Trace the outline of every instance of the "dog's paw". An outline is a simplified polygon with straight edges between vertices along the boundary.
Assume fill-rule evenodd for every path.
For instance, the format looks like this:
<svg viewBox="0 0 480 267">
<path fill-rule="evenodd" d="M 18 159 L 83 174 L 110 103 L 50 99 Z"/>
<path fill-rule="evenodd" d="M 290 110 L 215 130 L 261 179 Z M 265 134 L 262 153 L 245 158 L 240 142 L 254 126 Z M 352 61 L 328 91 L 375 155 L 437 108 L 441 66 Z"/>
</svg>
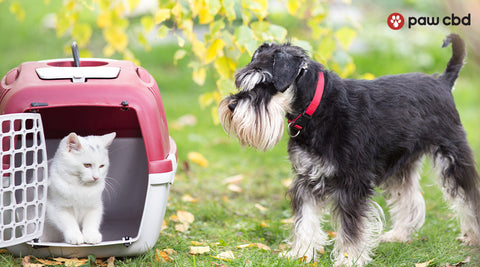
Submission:
<svg viewBox="0 0 480 267">
<path fill-rule="evenodd" d="M 464 234 L 463 236 L 459 236 L 457 239 L 464 243 L 466 245 L 471 246 L 475 246 L 480 245 L 480 240 L 476 239 L 477 238 L 471 237 L 474 235 Z"/>
<path fill-rule="evenodd" d="M 382 235 L 380 239 L 381 242 L 391 243 L 395 242 L 399 242 L 404 243 L 410 241 L 410 238 L 406 235 L 402 233 L 397 232 L 399 231 L 390 230 Z"/>
</svg>

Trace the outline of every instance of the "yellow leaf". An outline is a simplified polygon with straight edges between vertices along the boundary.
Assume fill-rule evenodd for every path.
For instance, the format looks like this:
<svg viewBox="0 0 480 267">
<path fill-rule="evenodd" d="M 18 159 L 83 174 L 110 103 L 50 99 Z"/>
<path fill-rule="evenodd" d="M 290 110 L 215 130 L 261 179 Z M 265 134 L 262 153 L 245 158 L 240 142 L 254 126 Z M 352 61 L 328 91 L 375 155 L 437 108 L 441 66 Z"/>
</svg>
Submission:
<svg viewBox="0 0 480 267">
<path fill-rule="evenodd" d="M 224 179 L 223 182 L 225 184 L 237 184 L 237 185 L 241 183 L 243 181 L 244 177 L 244 175 L 240 174 L 241 175 L 237 175 L 229 177 Z"/>
<path fill-rule="evenodd" d="M 301 0 L 287 0 L 287 5 L 286 3 L 287 10 L 291 15 L 295 16 L 299 15 L 297 13 L 300 7 L 303 3 L 303 1 Z"/>
<path fill-rule="evenodd" d="M 202 24 L 207 24 L 213 21 L 214 20 L 214 16 L 211 14 L 210 13 L 206 5 L 202 6 L 198 13 L 199 19 L 199 23 Z"/>
<path fill-rule="evenodd" d="M 225 251 L 220 253 L 215 256 L 210 256 L 216 259 L 228 261 L 235 259 L 235 257 L 232 251 Z"/>
<path fill-rule="evenodd" d="M 423 263 L 417 263 L 416 262 L 415 267 L 426 267 L 430 265 L 430 263 L 431 263 L 435 260 L 433 259 L 432 259 L 428 261 Z"/>
<path fill-rule="evenodd" d="M 267 246 L 267 245 L 260 243 L 255 243 L 251 244 L 255 247 L 256 247 L 260 249 L 269 251 L 271 250 L 270 247 Z"/>
<path fill-rule="evenodd" d="M 203 242 L 194 241 L 189 242 L 194 246 L 204 246 L 207 244 Z"/>
<path fill-rule="evenodd" d="M 211 62 L 216 58 L 222 56 L 223 56 L 223 49 L 225 45 L 225 43 L 224 41 L 220 39 L 216 39 L 216 40 L 212 42 L 212 43 L 208 48 L 206 52 L 205 59 L 205 63 L 207 64 Z"/>
<path fill-rule="evenodd" d="M 360 78 L 367 80 L 371 80 L 375 79 L 375 75 L 374 75 L 370 73 L 366 73 Z"/>
<path fill-rule="evenodd" d="M 208 253 L 210 252 L 210 247 L 208 246 L 190 246 L 190 249 L 189 254 L 196 255 L 198 255 Z"/>
<path fill-rule="evenodd" d="M 176 19 L 177 23 L 181 20 L 182 11 L 182 7 L 180 3 L 181 2 L 177 2 L 173 8 L 171 9 L 171 13 L 174 17 Z"/>
<path fill-rule="evenodd" d="M 214 63 L 214 66 L 216 70 L 221 76 L 223 78 L 227 79 L 231 79 L 233 75 L 236 65 L 234 61 L 228 57 L 224 56 L 217 58 Z"/>
<path fill-rule="evenodd" d="M 259 210 L 263 212 L 267 211 L 268 209 L 262 205 L 258 203 L 257 203 L 253 206 Z"/>
<path fill-rule="evenodd" d="M 110 45 L 106 45 L 102 51 L 104 56 L 109 57 L 110 57 L 115 53 L 115 49 L 114 47 Z"/>
<path fill-rule="evenodd" d="M 230 22 L 235 20 L 236 18 L 235 4 L 235 0 L 223 0 L 222 2 L 224 10 L 225 10 L 225 14 L 227 18 Z"/>
<path fill-rule="evenodd" d="M 155 260 L 158 262 L 171 262 L 172 260 L 167 253 L 158 249 L 156 249 L 155 254 Z"/>
<path fill-rule="evenodd" d="M 198 85 L 203 86 L 205 82 L 206 76 L 206 69 L 202 67 L 198 69 L 193 71 L 192 76 L 193 81 Z"/>
<path fill-rule="evenodd" d="M 184 58 L 187 53 L 186 54 L 186 50 L 182 49 L 180 49 L 176 51 L 174 55 L 174 65 L 177 65 L 178 61 Z"/>
<path fill-rule="evenodd" d="M 9 8 L 10 13 L 14 14 L 17 20 L 18 21 L 23 22 L 25 17 L 25 11 L 21 5 L 21 4 L 17 2 L 12 2 Z"/>
<path fill-rule="evenodd" d="M 209 163 L 207 159 L 201 154 L 197 152 L 192 152 L 194 151 L 190 152 L 189 152 L 187 156 L 189 160 L 199 165 L 200 166 L 205 168 L 209 166 Z"/>
<path fill-rule="evenodd" d="M 120 52 L 124 52 L 128 44 L 128 38 L 124 30 L 119 27 L 114 27 L 104 30 L 104 36 L 109 45 L 111 45 L 116 51 Z"/>
<path fill-rule="evenodd" d="M 170 9 L 165 8 L 161 8 L 157 10 L 155 14 L 154 19 L 155 24 L 159 24 L 166 20 L 170 18 L 171 14 L 171 13 Z"/>
<path fill-rule="evenodd" d="M 194 222 L 194 215 L 191 213 L 187 211 L 177 211 L 177 215 L 178 221 L 182 223 L 186 223 L 190 224 Z"/>
<path fill-rule="evenodd" d="M 150 16 L 146 15 L 147 16 L 143 16 L 140 20 L 141 24 L 146 31 L 149 32 L 155 25 L 154 19 Z"/>
<path fill-rule="evenodd" d="M 283 219 L 280 221 L 284 224 L 293 224 L 295 220 L 294 219 L 293 217 L 289 217 L 291 218 Z"/>
<path fill-rule="evenodd" d="M 198 198 L 193 198 L 191 195 L 187 194 L 183 196 L 182 197 L 182 201 L 185 202 L 195 203 L 198 202 Z"/>
<path fill-rule="evenodd" d="M 198 58 L 202 58 L 205 56 L 206 52 L 205 44 L 204 43 L 197 40 L 193 40 L 195 41 L 192 41 L 192 50 L 196 56 Z"/>
<path fill-rule="evenodd" d="M 181 224 L 176 224 L 175 226 L 175 230 L 179 232 L 186 232 L 189 228 L 189 224 L 187 223 L 179 223 Z"/>
<path fill-rule="evenodd" d="M 78 44 L 78 46 L 82 47 L 87 45 L 89 41 L 92 34 L 92 29 L 90 25 L 85 23 L 79 23 L 74 25 L 72 32 L 72 37 Z"/>
<path fill-rule="evenodd" d="M 161 230 L 162 232 L 163 230 L 168 228 L 167 224 L 165 220 L 163 220 Z"/>
<path fill-rule="evenodd" d="M 115 264 L 115 258 L 116 257 L 112 256 L 108 258 L 106 262 L 107 263 L 107 267 L 115 267 L 114 262 Z"/>
<path fill-rule="evenodd" d="M 227 187 L 227 189 L 233 192 L 240 193 L 244 190 L 243 189 L 237 185 L 233 184 L 229 184 Z"/>
<path fill-rule="evenodd" d="M 110 27 L 112 24 L 112 13 L 109 11 L 104 12 L 100 13 L 97 19 L 97 26 L 102 29 Z"/>
<path fill-rule="evenodd" d="M 343 27 L 338 30 L 335 34 L 340 44 L 344 50 L 347 50 L 349 48 L 353 41 L 356 35 L 356 31 L 354 29 L 347 27 Z"/>
<path fill-rule="evenodd" d="M 265 222 L 262 222 L 258 225 L 263 228 L 269 227 L 269 224 Z"/>
</svg>

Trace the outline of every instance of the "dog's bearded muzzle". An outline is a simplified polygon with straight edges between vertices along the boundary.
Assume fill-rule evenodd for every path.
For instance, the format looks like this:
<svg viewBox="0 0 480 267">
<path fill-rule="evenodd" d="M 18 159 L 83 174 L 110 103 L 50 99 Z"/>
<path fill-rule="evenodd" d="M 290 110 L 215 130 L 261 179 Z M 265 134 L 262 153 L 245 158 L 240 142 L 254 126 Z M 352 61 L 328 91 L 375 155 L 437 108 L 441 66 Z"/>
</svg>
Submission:
<svg viewBox="0 0 480 267">
<path fill-rule="evenodd" d="M 242 146 L 250 146 L 258 150 L 266 151 L 274 147 L 282 139 L 284 128 L 284 118 L 287 111 L 290 91 L 273 95 L 267 104 L 265 99 L 260 100 L 250 97 L 239 98 L 235 95 L 228 96 L 219 103 L 218 114 L 222 125 L 227 134 L 234 135 Z"/>
</svg>

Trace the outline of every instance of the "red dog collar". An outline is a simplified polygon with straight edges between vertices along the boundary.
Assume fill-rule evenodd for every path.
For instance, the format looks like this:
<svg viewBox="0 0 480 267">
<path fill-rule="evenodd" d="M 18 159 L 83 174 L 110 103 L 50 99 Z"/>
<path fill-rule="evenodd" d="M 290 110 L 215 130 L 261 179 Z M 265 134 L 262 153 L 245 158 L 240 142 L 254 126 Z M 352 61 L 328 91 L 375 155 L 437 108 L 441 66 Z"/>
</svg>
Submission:
<svg viewBox="0 0 480 267">
<path fill-rule="evenodd" d="M 316 88 L 315 94 L 313 99 L 305 111 L 298 116 L 294 119 L 289 121 L 288 127 L 290 130 L 290 136 L 295 137 L 299 135 L 301 131 L 306 125 L 311 118 L 313 114 L 319 106 L 324 90 L 324 77 L 323 72 L 319 72 L 319 75 Z M 293 134 L 291 133 L 296 132 Z"/>
</svg>

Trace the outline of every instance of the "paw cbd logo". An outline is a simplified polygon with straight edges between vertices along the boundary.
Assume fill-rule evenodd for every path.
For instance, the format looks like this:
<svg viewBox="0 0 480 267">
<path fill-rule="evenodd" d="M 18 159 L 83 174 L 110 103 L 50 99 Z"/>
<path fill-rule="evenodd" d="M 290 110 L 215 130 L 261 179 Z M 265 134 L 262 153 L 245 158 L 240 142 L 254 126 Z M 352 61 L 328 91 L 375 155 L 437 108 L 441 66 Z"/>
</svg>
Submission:
<svg viewBox="0 0 480 267">
<path fill-rule="evenodd" d="M 393 30 L 400 30 L 408 20 L 408 26 L 409 30 L 413 26 L 434 26 L 442 24 L 446 26 L 457 26 L 461 25 L 466 26 L 471 26 L 471 14 L 469 13 L 465 16 L 461 17 L 454 14 L 449 15 L 442 18 L 440 17 L 433 17 L 419 16 L 421 17 L 410 16 L 407 20 L 399 13 L 391 13 L 387 18 L 387 23 L 389 27 Z"/>
<path fill-rule="evenodd" d="M 393 13 L 388 16 L 387 21 L 388 26 L 393 30 L 398 30 L 402 28 L 405 22 L 404 17 L 399 13 Z"/>
</svg>

